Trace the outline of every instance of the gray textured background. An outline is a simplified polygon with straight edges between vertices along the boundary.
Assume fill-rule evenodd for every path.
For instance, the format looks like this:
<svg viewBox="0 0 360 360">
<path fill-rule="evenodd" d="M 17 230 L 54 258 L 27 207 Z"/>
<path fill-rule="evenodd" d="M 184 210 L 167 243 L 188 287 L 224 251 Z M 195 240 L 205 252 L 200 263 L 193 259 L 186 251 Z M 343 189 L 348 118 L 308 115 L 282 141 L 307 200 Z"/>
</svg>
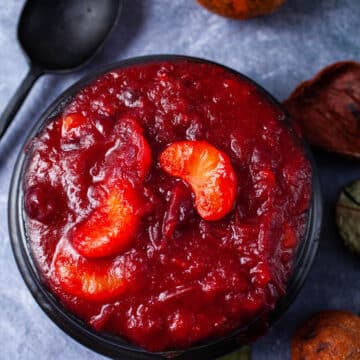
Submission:
<svg viewBox="0 0 360 360">
<path fill-rule="evenodd" d="M 81 346 L 59 330 L 44 314 L 36 304 L 22 281 L 12 256 L 8 235 L 6 215 L 8 186 L 16 155 L 30 126 L 53 99 L 71 84 L 88 71 L 101 64 L 128 57 L 156 53 L 179 53 L 203 57 L 222 63 L 242 72 L 256 80 L 281 100 L 287 96 L 297 83 L 310 77 L 322 67 L 337 60 L 350 59 L 360 60 L 360 0 L 288 0 L 287 4 L 274 15 L 245 22 L 228 20 L 209 13 L 197 6 L 194 0 L 126 0 L 120 22 L 102 52 L 85 68 L 75 74 L 58 76 L 50 75 L 44 76 L 37 82 L 5 138 L 0 144 L 0 353 L 0 359 L 101 359 L 102 357 Z M 317 153 L 316 158 L 319 167 L 323 187 L 325 210 L 325 220 L 319 253 L 305 286 L 294 304 L 280 322 L 260 341 L 254 346 L 254 360 L 278 360 L 289 359 L 289 340 L 296 324 L 314 311 L 326 308 L 345 308 L 360 313 L 360 260 L 346 251 L 336 233 L 333 217 L 333 208 L 340 186 L 360 175 L 359 163 L 346 161 L 333 155 Z M 0 10 L 0 111 L 2 111 L 29 67 L 16 40 L 16 24 L 24 0 L 2 0 Z"/>
</svg>

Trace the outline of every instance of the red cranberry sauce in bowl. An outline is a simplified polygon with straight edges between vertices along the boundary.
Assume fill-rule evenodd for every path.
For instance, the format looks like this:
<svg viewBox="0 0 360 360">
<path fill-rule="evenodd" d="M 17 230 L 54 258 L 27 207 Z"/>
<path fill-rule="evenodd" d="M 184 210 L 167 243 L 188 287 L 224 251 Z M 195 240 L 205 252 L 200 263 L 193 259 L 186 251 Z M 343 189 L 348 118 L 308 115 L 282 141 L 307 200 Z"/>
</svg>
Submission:
<svg viewBox="0 0 360 360">
<path fill-rule="evenodd" d="M 27 234 L 35 262 L 45 284 L 67 309 L 98 331 L 115 334 L 151 351 L 185 348 L 197 342 L 222 336 L 248 324 L 256 317 L 272 310 L 284 294 L 292 269 L 296 248 L 304 235 L 311 196 L 311 167 L 304 154 L 301 143 L 284 119 L 284 113 L 251 82 L 217 65 L 183 60 L 167 62 L 151 62 L 110 71 L 83 88 L 31 141 L 24 185 L 24 201 Z"/>
</svg>

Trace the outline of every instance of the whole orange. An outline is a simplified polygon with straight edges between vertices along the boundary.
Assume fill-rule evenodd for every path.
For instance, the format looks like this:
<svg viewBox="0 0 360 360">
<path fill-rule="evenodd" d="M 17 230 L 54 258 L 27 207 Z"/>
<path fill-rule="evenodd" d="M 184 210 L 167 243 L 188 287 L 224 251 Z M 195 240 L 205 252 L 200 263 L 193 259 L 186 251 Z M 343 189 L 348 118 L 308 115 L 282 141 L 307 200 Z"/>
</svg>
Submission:
<svg viewBox="0 0 360 360">
<path fill-rule="evenodd" d="M 199 3 L 209 10 L 218 14 L 229 17 L 241 19 L 245 19 L 262 15 L 268 14 L 274 11 L 283 4 L 287 0 L 197 0 Z"/>
</svg>

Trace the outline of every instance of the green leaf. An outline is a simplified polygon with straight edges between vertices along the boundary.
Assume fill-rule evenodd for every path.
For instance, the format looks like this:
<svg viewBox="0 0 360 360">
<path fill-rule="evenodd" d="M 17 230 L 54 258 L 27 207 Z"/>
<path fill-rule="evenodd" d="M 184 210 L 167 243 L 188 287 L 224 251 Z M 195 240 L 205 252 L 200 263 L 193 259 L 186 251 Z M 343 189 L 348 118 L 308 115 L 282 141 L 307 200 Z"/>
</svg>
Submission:
<svg viewBox="0 0 360 360">
<path fill-rule="evenodd" d="M 359 179 L 344 187 L 341 192 L 339 198 L 336 208 L 336 220 L 339 231 L 340 236 L 344 241 L 346 246 L 352 250 L 360 254 L 360 179 Z"/>
<path fill-rule="evenodd" d="M 250 346 L 245 346 L 240 349 L 230 354 L 224 356 L 218 359 L 219 360 L 251 360 L 251 351 Z"/>
</svg>

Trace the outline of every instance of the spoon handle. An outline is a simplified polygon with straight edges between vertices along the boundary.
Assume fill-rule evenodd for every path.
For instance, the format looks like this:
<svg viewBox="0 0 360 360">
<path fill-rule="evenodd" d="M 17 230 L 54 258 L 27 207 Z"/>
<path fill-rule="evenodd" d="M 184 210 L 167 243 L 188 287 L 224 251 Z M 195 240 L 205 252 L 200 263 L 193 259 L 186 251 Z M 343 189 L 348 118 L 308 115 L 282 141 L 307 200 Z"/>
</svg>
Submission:
<svg viewBox="0 0 360 360">
<path fill-rule="evenodd" d="M 44 72 L 39 68 L 33 65 L 32 64 L 26 76 L 11 99 L 0 118 L 0 139 L 1 139 L 26 97 L 33 85 L 37 78 Z"/>
</svg>

